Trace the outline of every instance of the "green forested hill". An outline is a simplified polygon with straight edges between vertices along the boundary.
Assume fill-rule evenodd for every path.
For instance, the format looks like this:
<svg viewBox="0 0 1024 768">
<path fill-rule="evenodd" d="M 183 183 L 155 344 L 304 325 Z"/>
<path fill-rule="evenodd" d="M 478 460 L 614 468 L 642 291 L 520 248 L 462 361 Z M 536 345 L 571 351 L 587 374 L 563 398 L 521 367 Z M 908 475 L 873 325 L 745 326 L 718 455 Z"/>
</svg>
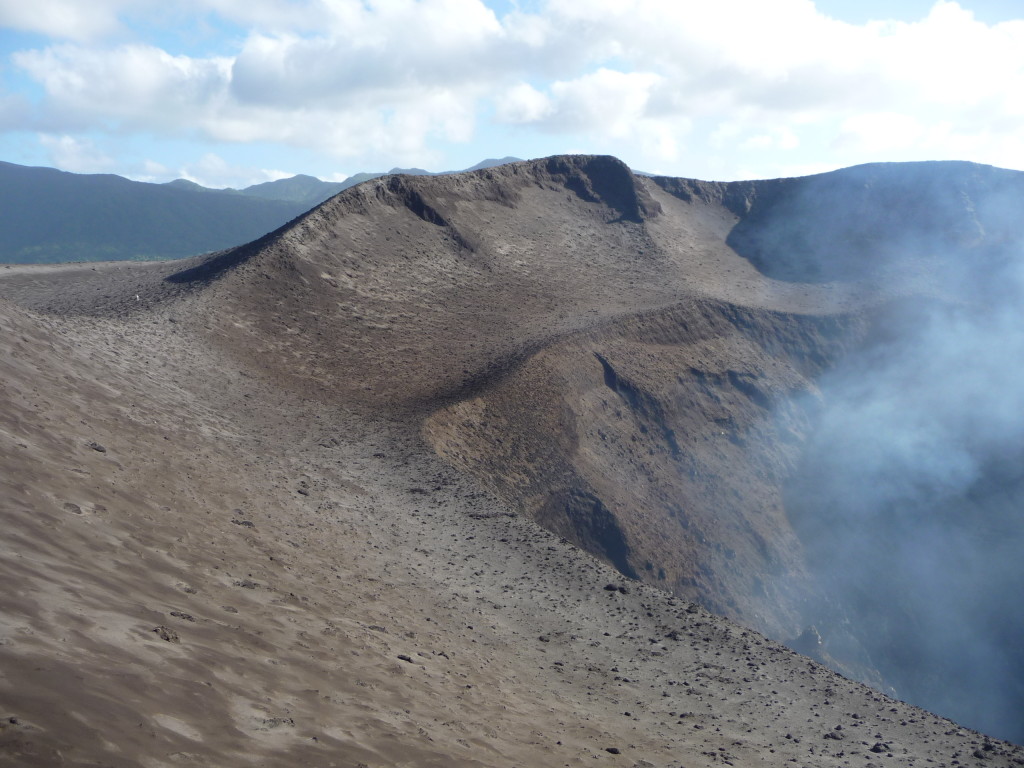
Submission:
<svg viewBox="0 0 1024 768">
<path fill-rule="evenodd" d="M 297 202 L 248 196 L 234 191 L 210 190 L 197 185 L 140 183 L 112 175 L 85 175 L 0 162 L 0 263 L 40 263 L 181 257 L 229 247 L 253 240 L 290 220 L 310 207 Z"/>
</svg>

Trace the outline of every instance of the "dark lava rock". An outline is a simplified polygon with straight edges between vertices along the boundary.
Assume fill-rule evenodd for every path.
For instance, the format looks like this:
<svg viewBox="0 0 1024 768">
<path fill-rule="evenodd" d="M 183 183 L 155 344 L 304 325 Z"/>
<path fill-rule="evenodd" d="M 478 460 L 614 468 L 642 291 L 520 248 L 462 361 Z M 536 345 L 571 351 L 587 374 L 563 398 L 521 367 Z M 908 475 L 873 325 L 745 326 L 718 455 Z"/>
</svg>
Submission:
<svg viewBox="0 0 1024 768">
<path fill-rule="evenodd" d="M 172 643 L 179 643 L 180 639 L 176 631 L 170 628 L 161 625 L 151 630 L 155 633 L 164 641 Z"/>
</svg>

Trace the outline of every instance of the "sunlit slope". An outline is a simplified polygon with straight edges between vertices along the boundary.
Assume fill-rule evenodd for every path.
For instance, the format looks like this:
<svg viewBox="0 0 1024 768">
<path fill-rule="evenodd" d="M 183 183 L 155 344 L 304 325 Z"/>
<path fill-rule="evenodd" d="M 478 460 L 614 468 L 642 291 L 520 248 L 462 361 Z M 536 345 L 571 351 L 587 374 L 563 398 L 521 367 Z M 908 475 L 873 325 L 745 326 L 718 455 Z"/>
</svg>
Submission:
<svg viewBox="0 0 1024 768">
<path fill-rule="evenodd" d="M 58 751 L 81 765 L 191 762 L 210 765 L 537 764 L 759 764 L 794 759 L 828 766 L 876 755 L 949 763 L 977 752 L 1008 766 L 1018 753 L 822 670 L 743 627 L 708 615 L 692 601 L 778 638 L 793 639 L 821 616 L 825 646 L 801 646 L 818 658 L 884 686 L 842 602 L 823 607 L 819 563 L 792 505 L 791 480 L 807 471 L 807 444 L 821 449 L 820 415 L 829 375 L 886 339 L 893 307 L 918 294 L 941 297 L 950 285 L 909 264 L 898 284 L 878 272 L 833 282 L 770 279 L 729 243 L 748 210 L 733 199 L 746 187 L 637 178 L 613 158 L 555 158 L 444 178 L 388 177 L 347 191 L 294 223 L 247 246 L 179 264 L 0 270 L 0 294 L 39 314 L 5 305 L 5 414 L 9 584 L 3 703 L 15 719 L 0 732 L 13 764 L 51 765 Z M 138 713 L 144 737 L 119 736 L 130 713 Z"/>
<path fill-rule="evenodd" d="M 277 235 L 175 278 L 184 284 L 214 281 L 206 322 L 216 324 L 218 344 L 255 353 L 263 363 L 309 386 L 369 401 L 413 404 L 451 396 L 479 384 L 553 338 L 597 326 L 608 319 L 709 296 L 756 306 L 832 312 L 841 304 L 831 287 L 798 287 L 766 280 L 723 242 L 736 217 L 719 205 L 684 204 L 612 158 L 555 158 L 448 177 L 393 177 L 367 182 L 336 197 Z"/>
</svg>

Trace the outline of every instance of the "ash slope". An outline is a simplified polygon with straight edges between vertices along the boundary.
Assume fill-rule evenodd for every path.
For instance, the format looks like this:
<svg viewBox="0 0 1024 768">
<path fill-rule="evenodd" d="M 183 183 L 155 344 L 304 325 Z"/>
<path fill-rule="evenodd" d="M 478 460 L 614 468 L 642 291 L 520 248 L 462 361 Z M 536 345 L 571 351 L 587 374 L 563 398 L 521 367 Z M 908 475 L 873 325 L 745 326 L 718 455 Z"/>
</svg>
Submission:
<svg viewBox="0 0 1024 768">
<path fill-rule="evenodd" d="M 843 765 L 885 761 L 1021 764 L 1023 752 L 860 686 L 688 601 L 718 602 L 739 618 L 781 632 L 806 582 L 797 542 L 777 509 L 745 517 L 739 503 L 720 527 L 697 491 L 686 511 L 694 557 L 708 557 L 700 580 L 683 565 L 669 579 L 682 597 L 630 580 L 571 544 L 574 539 L 625 570 L 659 581 L 635 559 L 658 545 L 643 539 L 644 521 L 598 488 L 601 468 L 623 463 L 632 487 L 655 498 L 667 462 L 624 437 L 630 419 L 685 455 L 699 437 L 678 432 L 651 393 L 670 369 L 701 381 L 694 410 L 725 434 L 736 405 L 727 393 L 801 389 L 860 333 L 858 287 L 768 281 L 724 243 L 736 217 L 717 203 L 685 201 L 606 158 L 557 158 L 443 179 L 390 178 L 359 186 L 257 244 L 189 264 L 3 270 L 2 276 L 4 524 L 0 760 L 11 765 L 593 765 Z M 772 615 L 763 615 L 729 573 L 779 569 Z M 709 462 L 733 462 L 728 432 Z M 606 410 L 605 424 L 583 421 Z"/>
</svg>

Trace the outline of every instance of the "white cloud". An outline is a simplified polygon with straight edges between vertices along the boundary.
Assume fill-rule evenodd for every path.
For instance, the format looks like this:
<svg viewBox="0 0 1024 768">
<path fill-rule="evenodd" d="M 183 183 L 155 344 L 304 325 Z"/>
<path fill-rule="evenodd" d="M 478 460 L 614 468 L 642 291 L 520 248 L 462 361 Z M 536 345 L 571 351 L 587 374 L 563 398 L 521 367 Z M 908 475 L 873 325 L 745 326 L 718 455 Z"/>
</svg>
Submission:
<svg viewBox="0 0 1024 768">
<path fill-rule="evenodd" d="M 493 13 L 477 0 L 379 0 L 366 8 L 360 3 L 341 3 L 333 8 L 340 13 L 326 32 L 309 38 L 293 34 L 251 34 L 232 66 L 232 93 L 240 102 L 298 106 L 314 102 L 342 109 L 356 99 L 377 103 L 388 101 L 411 90 L 423 88 L 450 88 L 492 82 L 506 66 L 507 47 L 504 33 Z"/>
<path fill-rule="evenodd" d="M 231 186 L 226 183 L 221 183 L 224 178 L 235 175 L 226 161 L 214 153 L 207 153 L 199 161 L 180 168 L 178 173 L 179 177 L 203 186 L 216 187 Z"/>
<path fill-rule="evenodd" d="M 171 172 L 170 169 L 161 163 L 148 159 L 143 162 L 143 173 L 150 178 L 162 178 L 166 176 Z"/>
<path fill-rule="evenodd" d="M 168 181 L 176 177 L 172 169 L 162 163 L 149 159 L 145 159 L 141 163 L 130 169 L 119 168 L 118 174 L 135 181 L 155 183 L 160 183 Z"/>
<path fill-rule="evenodd" d="M 180 167 L 177 171 L 176 176 L 210 188 L 230 188 L 240 189 L 256 184 L 291 177 L 295 173 L 272 169 L 264 169 L 233 165 L 214 153 L 207 153 L 197 161 Z"/>
<path fill-rule="evenodd" d="M 360 0 L 184 0 L 186 10 L 192 14 L 210 12 L 241 27 L 282 32 L 321 32 L 332 20 L 344 14 L 344 9 L 361 6 Z"/>
<path fill-rule="evenodd" d="M 175 23 L 187 25 L 189 21 L 212 13 L 229 22 L 246 27 L 277 30 L 318 31 L 338 15 L 337 8 L 344 5 L 360 6 L 359 0 L 176 0 L 173 4 L 154 0 L 0 0 L 0 27 L 38 33 L 59 39 L 77 41 L 96 41 L 106 38 L 131 36 L 132 23 L 140 19 L 161 22 L 162 26 Z"/>
<path fill-rule="evenodd" d="M 877 149 L 911 145 L 913 138 L 912 121 L 920 122 L 921 136 L 935 136 L 934 127 L 950 121 L 961 131 L 981 136 L 996 130 L 1008 141 L 1023 140 L 1024 78 L 1024 21 L 986 27 L 953 2 L 937 2 L 929 16 L 916 23 L 879 22 L 861 26 L 842 23 L 820 15 L 809 1 L 793 0 L 768 4 L 755 0 L 725 0 L 716 3 L 635 1 L 580 4 L 561 0 L 551 5 L 555 29 L 591 39 L 590 48 L 614 50 L 621 67 L 658 74 L 662 79 L 645 104 L 644 118 L 665 122 L 682 117 L 707 121 L 709 147 L 769 151 L 831 145 L 841 136 L 851 155 L 856 135 L 860 161 Z M 879 115 L 887 115 L 888 139 L 882 131 Z M 897 128 L 895 115 L 907 116 Z"/>
<path fill-rule="evenodd" d="M 123 126 L 173 132 L 189 128 L 196 118 L 217 111 L 228 82 L 230 61 L 226 59 L 200 59 L 183 56 L 173 56 L 156 47 L 144 45 L 124 45 L 111 49 L 95 49 L 74 45 L 60 45 L 43 50 L 18 52 L 12 55 L 13 62 L 44 87 L 47 96 L 42 115 L 46 121 L 64 120 L 73 125 L 104 126 Z"/>
<path fill-rule="evenodd" d="M 75 0 L 0 0 L 0 28 L 4 27 L 38 33 L 58 38 L 78 40 L 95 39 L 112 33 L 122 28 L 117 16 L 122 7 L 128 4 L 122 0 L 91 0 L 87 3 Z"/>
<path fill-rule="evenodd" d="M 865 113 L 852 116 L 844 121 L 835 142 L 837 148 L 847 149 L 851 148 L 873 154 L 877 154 L 895 149 L 899 150 L 914 146 L 924 135 L 925 129 L 917 119 L 911 116 L 898 113 L 885 112 L 881 113 Z"/>
<path fill-rule="evenodd" d="M 750 136 L 739 145 L 740 149 L 747 150 L 794 150 L 800 145 L 800 140 L 794 131 L 787 126 L 777 126 L 766 132 Z"/>
<path fill-rule="evenodd" d="M 653 90 L 662 79 L 659 75 L 645 72 L 628 73 L 603 68 L 570 81 L 558 81 L 551 86 L 552 108 L 545 122 L 549 128 L 571 132 L 580 131 L 597 131 L 619 139 L 630 134 L 636 122 L 644 118 L 646 106 Z"/>
<path fill-rule="evenodd" d="M 115 165 L 114 159 L 96 147 L 92 141 L 82 139 L 78 139 L 68 135 L 58 136 L 44 134 L 39 137 L 40 144 L 47 150 L 52 165 L 67 171 L 78 173 L 96 173 L 111 172 Z"/>
<path fill-rule="evenodd" d="M 546 95 L 527 83 L 520 83 L 509 88 L 496 99 L 496 119 L 500 122 L 518 124 L 536 122 L 543 120 L 551 114 L 554 108 L 550 98 Z"/>
<path fill-rule="evenodd" d="M 631 161 L 643 165 L 649 162 L 677 160 L 679 153 L 679 139 L 690 132 L 692 122 L 684 115 L 671 115 L 654 118 L 649 116 L 649 104 L 654 93 L 664 84 L 658 74 L 639 72 L 627 73 L 601 67 L 595 71 L 572 80 L 553 82 L 546 94 L 528 84 L 520 83 L 502 93 L 496 101 L 495 119 L 501 122 L 523 125 L 532 125 L 550 134 L 587 135 L 591 152 L 622 153 L 624 149 L 632 154 Z"/>
<path fill-rule="evenodd" d="M 978 22 L 957 3 L 942 0 L 920 21 L 847 24 L 819 14 L 811 0 L 589 0 L 547 0 L 535 14 L 516 10 L 500 18 L 479 0 L 187 0 L 186 6 L 247 27 L 233 56 L 183 57 L 142 41 L 112 46 L 60 45 L 15 54 L 11 61 L 46 91 L 35 124 L 54 134 L 86 130 L 136 130 L 236 142 L 279 142 L 343 158 L 385 154 L 399 163 L 424 164 L 437 157 L 437 144 L 467 142 L 479 133 L 478 115 L 492 110 L 495 120 L 576 146 L 624 150 L 628 161 L 657 169 L 658 163 L 693 162 L 694 152 L 727 154 L 731 147 L 751 153 L 804 153 L 792 162 L 813 165 L 823 160 L 806 155 L 814 148 L 857 162 L 877 153 L 920 150 L 977 152 L 1024 143 L 1024 20 L 991 26 Z M 150 0 L 100 0 L 94 27 L 83 39 L 109 29 Z M 38 0 L 40 9 L 60 9 L 67 0 Z M 28 13 L 42 25 L 43 10 Z M 9 0 L 0 0 L 0 9 L 16 8 Z"/>
<path fill-rule="evenodd" d="M 260 169 L 260 176 L 262 177 L 262 181 L 274 181 L 287 178 L 290 178 L 296 174 L 294 173 L 277 169 Z"/>
</svg>

